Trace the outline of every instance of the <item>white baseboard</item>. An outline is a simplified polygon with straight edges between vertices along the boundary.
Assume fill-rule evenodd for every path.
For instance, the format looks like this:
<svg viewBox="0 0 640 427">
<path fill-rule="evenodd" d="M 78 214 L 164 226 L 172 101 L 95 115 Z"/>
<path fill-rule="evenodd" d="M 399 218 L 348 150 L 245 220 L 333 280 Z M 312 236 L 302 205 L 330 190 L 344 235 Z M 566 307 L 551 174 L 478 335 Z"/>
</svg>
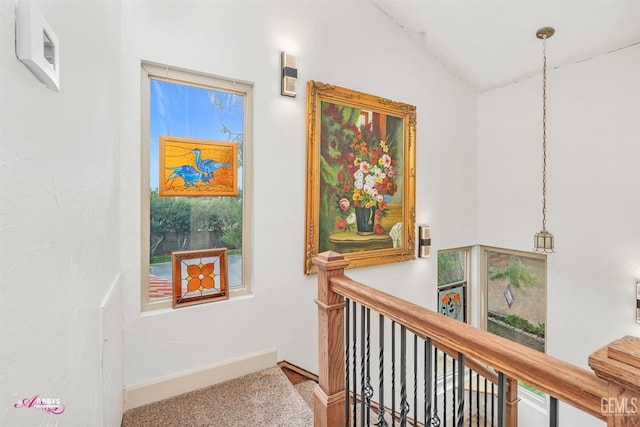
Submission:
<svg viewBox="0 0 640 427">
<path fill-rule="evenodd" d="M 144 383 L 126 387 L 125 392 L 125 410 L 131 409 L 219 383 L 246 375 L 264 369 L 275 366 L 277 362 L 277 352 L 274 348 L 233 359 L 164 377 Z"/>
</svg>

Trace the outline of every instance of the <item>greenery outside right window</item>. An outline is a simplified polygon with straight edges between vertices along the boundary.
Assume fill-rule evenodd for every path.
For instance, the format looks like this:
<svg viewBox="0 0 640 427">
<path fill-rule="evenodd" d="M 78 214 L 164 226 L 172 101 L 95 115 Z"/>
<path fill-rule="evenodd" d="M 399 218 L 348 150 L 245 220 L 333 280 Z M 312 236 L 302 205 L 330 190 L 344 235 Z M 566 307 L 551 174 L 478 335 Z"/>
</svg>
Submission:
<svg viewBox="0 0 640 427">
<path fill-rule="evenodd" d="M 546 323 L 546 255 L 506 249 L 482 247 L 482 276 L 486 291 L 486 314 L 485 321 L 487 331 L 545 353 Z"/>
</svg>

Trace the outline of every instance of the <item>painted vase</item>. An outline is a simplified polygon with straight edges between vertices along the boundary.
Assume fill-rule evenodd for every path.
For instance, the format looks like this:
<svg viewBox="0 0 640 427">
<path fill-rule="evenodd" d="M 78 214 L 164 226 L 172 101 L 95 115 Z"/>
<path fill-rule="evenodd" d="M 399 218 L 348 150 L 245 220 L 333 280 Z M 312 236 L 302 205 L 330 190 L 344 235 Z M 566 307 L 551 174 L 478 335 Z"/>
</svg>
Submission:
<svg viewBox="0 0 640 427">
<path fill-rule="evenodd" d="M 355 209 L 356 216 L 357 234 L 364 235 L 368 235 L 373 234 L 374 220 L 374 212 L 373 208 L 365 208 L 356 206 Z"/>
</svg>

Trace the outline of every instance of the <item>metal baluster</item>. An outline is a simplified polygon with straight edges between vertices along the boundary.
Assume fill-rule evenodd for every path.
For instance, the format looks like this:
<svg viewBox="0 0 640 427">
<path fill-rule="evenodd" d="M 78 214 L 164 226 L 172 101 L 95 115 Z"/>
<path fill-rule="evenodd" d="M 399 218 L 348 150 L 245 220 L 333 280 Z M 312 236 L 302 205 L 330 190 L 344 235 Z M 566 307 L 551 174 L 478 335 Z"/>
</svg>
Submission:
<svg viewBox="0 0 640 427">
<path fill-rule="evenodd" d="M 555 397 L 551 396 L 550 397 L 550 427 L 558 427 L 558 401 Z"/>
<path fill-rule="evenodd" d="M 447 360 L 447 355 L 443 350 L 443 386 L 444 390 L 443 395 L 443 413 L 444 427 L 448 426 L 447 425 L 447 407 L 446 409 L 447 403 L 447 364 L 446 366 Z"/>
<path fill-rule="evenodd" d="M 413 389 L 414 395 L 414 416 L 413 418 L 414 422 L 414 426 L 417 422 L 418 418 L 417 412 L 418 400 L 417 394 L 418 394 L 417 388 L 418 388 L 417 382 L 418 384 L 418 379 L 417 375 L 418 369 L 418 361 L 417 363 L 418 355 L 418 348 L 417 335 L 414 334 L 414 391 Z"/>
<path fill-rule="evenodd" d="M 431 423 L 431 409 L 432 411 L 431 402 L 431 384 L 430 377 L 432 370 L 432 343 L 431 338 L 427 338 L 424 344 L 424 384 L 425 394 L 424 415 L 424 426 L 429 427 Z"/>
<path fill-rule="evenodd" d="M 379 317 L 379 395 L 378 418 L 375 424 L 378 427 L 389 427 L 384 417 L 385 413 L 384 400 L 384 316 L 380 314 Z"/>
<path fill-rule="evenodd" d="M 498 427 L 505 427 L 506 403 L 506 376 L 501 372 L 499 372 L 498 381 Z"/>
<path fill-rule="evenodd" d="M 350 317 L 350 300 L 347 298 L 345 301 L 345 320 L 346 318 L 345 327 L 345 426 L 348 427 L 349 425 L 349 418 L 350 403 L 349 399 L 350 373 L 350 353 L 349 349 L 350 345 L 350 331 L 351 325 L 349 321 Z"/>
<path fill-rule="evenodd" d="M 392 404 L 391 413 L 392 427 L 395 427 L 396 414 L 395 397 L 395 337 L 395 333 L 396 327 L 395 329 L 396 322 L 392 320 L 392 331 L 391 329 L 392 334 L 391 338 L 392 360 L 392 396 L 391 394 Z"/>
<path fill-rule="evenodd" d="M 437 396 L 438 390 L 437 384 L 438 380 L 438 351 L 437 346 L 434 350 L 434 407 L 434 411 L 432 425 L 435 427 L 439 427 L 441 423 L 438 414 L 438 406 L 437 402 L 438 402 Z"/>
<path fill-rule="evenodd" d="M 465 357 L 462 353 L 458 353 L 458 396 L 459 394 L 458 403 L 458 420 L 457 427 L 463 427 L 464 417 L 464 363 Z"/>
<path fill-rule="evenodd" d="M 456 401 L 457 403 L 456 394 L 456 383 L 457 385 L 456 379 L 457 375 L 456 370 L 457 363 L 456 359 L 452 357 L 452 383 L 451 381 L 452 387 L 451 386 L 452 394 L 452 423 L 455 427 L 457 416 L 457 411 L 456 413 L 457 406 Z"/>
<path fill-rule="evenodd" d="M 353 364 L 353 368 L 352 372 L 353 376 L 353 392 L 352 396 L 353 402 L 352 423 L 353 427 L 357 427 L 357 417 L 356 419 L 357 411 L 357 346 L 357 308 L 355 300 L 353 303 L 352 317 L 353 315 L 353 332 L 354 338 L 352 344 Z"/>
<path fill-rule="evenodd" d="M 360 403 L 360 426 L 363 427 L 365 426 L 365 381 L 365 358 L 366 322 L 365 318 L 366 308 L 363 306 L 361 306 L 361 329 L 360 352 L 361 361 L 360 359 L 361 376 Z"/>
<path fill-rule="evenodd" d="M 406 327 L 403 325 L 401 325 L 400 333 L 401 343 L 401 360 L 400 371 L 401 391 L 400 414 L 400 427 L 406 427 L 407 419 L 407 415 L 409 411 L 409 405 L 407 401 L 406 382 Z"/>
<path fill-rule="evenodd" d="M 469 426 L 471 426 L 472 418 L 472 407 L 473 397 L 472 390 L 473 372 L 470 368 L 469 371 L 469 391 L 468 396 L 469 402 L 468 409 L 469 407 L 468 414 L 469 422 Z M 478 402 L 476 402 L 476 411 L 479 416 Z"/>
<path fill-rule="evenodd" d="M 370 315 L 370 310 L 368 307 L 366 310 L 366 385 L 364 389 L 364 396 L 363 396 L 366 400 L 366 423 L 367 427 L 370 427 L 370 413 L 371 399 L 373 395 L 373 389 L 371 385 L 370 378 L 370 322 L 371 324 Z"/>
</svg>

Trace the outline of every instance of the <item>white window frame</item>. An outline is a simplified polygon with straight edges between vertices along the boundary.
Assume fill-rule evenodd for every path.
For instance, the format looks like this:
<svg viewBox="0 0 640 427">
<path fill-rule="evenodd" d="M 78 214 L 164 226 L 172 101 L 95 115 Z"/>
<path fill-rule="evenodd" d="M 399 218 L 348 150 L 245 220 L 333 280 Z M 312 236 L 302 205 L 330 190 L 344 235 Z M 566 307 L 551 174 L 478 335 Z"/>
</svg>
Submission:
<svg viewBox="0 0 640 427">
<path fill-rule="evenodd" d="M 474 293 L 472 263 L 472 253 L 473 247 L 469 246 L 441 249 L 437 251 L 436 260 L 436 277 L 438 277 L 439 272 L 437 269 L 439 255 L 444 253 L 459 252 L 465 252 L 464 282 L 466 282 L 466 323 L 470 325 L 475 325 L 475 317 L 474 319 L 475 311 L 472 302 L 476 296 Z M 436 285 L 436 297 L 437 295 L 437 291 L 440 286 L 437 282 Z"/>
<path fill-rule="evenodd" d="M 480 327 L 486 331 L 488 327 L 488 286 L 489 280 L 487 271 L 488 259 L 488 252 L 497 252 L 517 256 L 523 256 L 538 259 L 544 262 L 545 274 L 545 313 L 547 313 L 548 304 L 547 295 L 547 290 L 548 286 L 547 279 L 547 273 L 548 269 L 547 260 L 547 255 L 538 253 L 513 249 L 479 245 L 480 255 L 480 263 L 478 267 L 480 278 L 480 288 L 482 295 L 479 306 L 481 315 L 480 318 L 481 323 Z M 546 355 L 547 334 L 545 330 L 545 353 Z M 547 327 L 547 317 L 545 314 L 545 327 Z"/>
<path fill-rule="evenodd" d="M 147 311 L 172 308 L 172 298 L 170 297 L 149 301 L 150 231 L 149 160 L 150 116 L 150 79 L 158 80 L 235 93 L 244 96 L 243 161 L 242 165 L 243 205 L 242 244 L 242 286 L 229 287 L 230 299 L 252 294 L 252 263 L 251 259 L 252 237 L 251 228 L 252 220 L 251 216 L 252 174 L 252 135 L 253 87 L 251 83 L 219 77 L 207 74 L 149 62 L 142 62 L 141 69 L 141 202 L 141 311 Z"/>
<path fill-rule="evenodd" d="M 488 330 L 488 285 L 489 281 L 487 269 L 488 261 L 488 252 L 498 252 L 518 256 L 524 256 L 538 259 L 544 261 L 545 273 L 545 314 L 545 349 L 544 353 L 547 354 L 548 332 L 548 324 L 547 320 L 548 316 L 548 280 L 548 259 L 546 254 L 531 252 L 520 250 L 490 246 L 478 245 L 480 262 L 478 266 L 478 271 L 480 278 L 480 289 L 482 297 L 480 303 L 480 313 L 481 329 Z M 529 404 L 535 407 L 544 413 L 548 413 L 550 400 L 549 395 L 539 396 L 520 384 L 518 386 L 518 396 Z"/>
</svg>

